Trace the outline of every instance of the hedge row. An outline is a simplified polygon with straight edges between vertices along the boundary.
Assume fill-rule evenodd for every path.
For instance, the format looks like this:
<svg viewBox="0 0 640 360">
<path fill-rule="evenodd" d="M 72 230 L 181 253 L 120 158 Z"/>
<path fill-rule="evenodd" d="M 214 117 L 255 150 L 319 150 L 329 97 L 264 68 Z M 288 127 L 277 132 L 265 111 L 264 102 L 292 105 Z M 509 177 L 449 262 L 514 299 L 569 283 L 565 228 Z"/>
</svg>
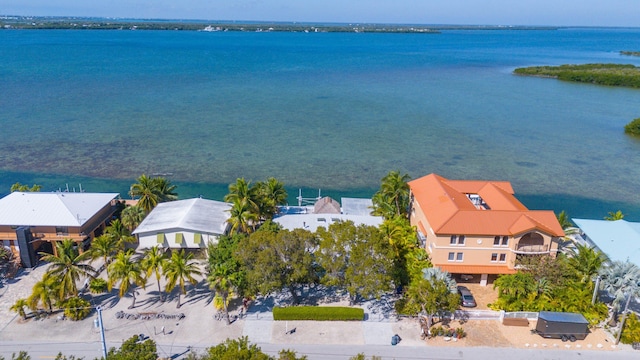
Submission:
<svg viewBox="0 0 640 360">
<path fill-rule="evenodd" d="M 273 314 L 274 320 L 304 320 L 327 321 L 362 321 L 364 318 L 364 310 L 360 308 L 340 307 L 328 307 L 306 306 L 297 306 L 293 307 L 275 307 L 273 310 Z"/>
<path fill-rule="evenodd" d="M 560 80 L 591 83 L 596 84 L 612 86 L 618 86 L 640 88 L 640 68 L 626 64 L 585 64 L 583 65 L 541 66 L 515 69 L 514 73 L 521 75 L 543 76 L 556 78 Z"/>
</svg>

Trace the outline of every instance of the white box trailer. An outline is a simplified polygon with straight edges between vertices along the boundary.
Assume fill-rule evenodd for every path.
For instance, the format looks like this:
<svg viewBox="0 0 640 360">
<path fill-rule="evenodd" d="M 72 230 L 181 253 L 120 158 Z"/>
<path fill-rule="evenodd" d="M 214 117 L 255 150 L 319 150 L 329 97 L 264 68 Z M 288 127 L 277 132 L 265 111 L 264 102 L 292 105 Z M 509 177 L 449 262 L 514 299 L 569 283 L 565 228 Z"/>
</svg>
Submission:
<svg viewBox="0 0 640 360">
<path fill-rule="evenodd" d="M 589 332 L 589 323 L 583 315 L 578 313 L 540 311 L 538 317 L 536 328 L 536 332 L 544 338 L 556 338 L 565 341 L 569 340 L 573 342 L 577 340 L 584 340 Z"/>
</svg>

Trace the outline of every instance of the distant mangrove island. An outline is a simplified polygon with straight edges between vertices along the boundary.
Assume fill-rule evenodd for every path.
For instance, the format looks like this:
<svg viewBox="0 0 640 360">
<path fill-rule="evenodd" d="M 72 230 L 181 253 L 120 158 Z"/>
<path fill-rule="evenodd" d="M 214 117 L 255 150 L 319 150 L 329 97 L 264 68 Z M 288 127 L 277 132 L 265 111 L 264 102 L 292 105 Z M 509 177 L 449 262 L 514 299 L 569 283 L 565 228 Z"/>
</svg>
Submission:
<svg viewBox="0 0 640 360">
<path fill-rule="evenodd" d="M 621 56 L 622 55 L 633 56 L 640 56 L 640 51 L 620 51 Z"/>
<path fill-rule="evenodd" d="M 440 25 L 413 25 L 391 24 L 356 23 L 345 24 L 331 23 L 265 22 L 258 22 L 187 20 L 135 19 L 101 18 L 10 16 L 0 16 L 0 29 L 61 29 L 94 30 L 172 30 L 195 31 L 235 31 L 258 32 L 351 32 L 374 33 L 419 33 L 436 34 L 443 30 L 557 30 L 557 27 L 521 26 L 496 26 Z"/>
<path fill-rule="evenodd" d="M 539 66 L 514 69 L 514 73 L 520 75 L 546 77 L 554 78 L 566 81 L 581 82 L 601 85 L 640 88 L 640 68 L 630 64 L 584 64 L 582 65 Z"/>
</svg>

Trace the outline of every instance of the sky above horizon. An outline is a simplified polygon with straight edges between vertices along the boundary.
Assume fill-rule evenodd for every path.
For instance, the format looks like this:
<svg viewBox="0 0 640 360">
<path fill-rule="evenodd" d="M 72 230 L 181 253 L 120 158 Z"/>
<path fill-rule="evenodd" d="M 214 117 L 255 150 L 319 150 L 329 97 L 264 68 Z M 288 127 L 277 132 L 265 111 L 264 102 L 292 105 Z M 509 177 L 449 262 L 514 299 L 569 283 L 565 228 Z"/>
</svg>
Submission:
<svg viewBox="0 0 640 360">
<path fill-rule="evenodd" d="M 540 25 L 563 26 L 615 26 L 640 27 L 640 0 L 519 0 L 450 0 L 446 1 L 420 0 L 331 0 L 315 1 L 293 0 L 235 0 L 229 1 L 211 0 L 17 0 L 0 0 L 0 15 L 48 16 L 82 16 L 171 19 L 277 21 L 360 23 L 443 24 L 476 25 Z"/>
</svg>

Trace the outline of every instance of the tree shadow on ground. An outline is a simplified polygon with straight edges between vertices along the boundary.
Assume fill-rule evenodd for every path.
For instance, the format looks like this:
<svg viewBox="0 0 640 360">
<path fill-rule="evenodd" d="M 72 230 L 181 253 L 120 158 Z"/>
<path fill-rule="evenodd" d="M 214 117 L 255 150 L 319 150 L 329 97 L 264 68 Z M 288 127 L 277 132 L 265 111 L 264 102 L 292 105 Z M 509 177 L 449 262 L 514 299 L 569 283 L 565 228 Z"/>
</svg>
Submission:
<svg viewBox="0 0 640 360">
<path fill-rule="evenodd" d="M 105 309 L 109 309 L 114 307 L 118 304 L 121 299 L 119 296 L 119 289 L 112 289 L 112 291 L 99 294 L 95 295 L 91 294 L 89 301 L 93 303 L 96 306 L 100 306 Z M 89 295 L 89 293 L 86 294 Z"/>
</svg>

